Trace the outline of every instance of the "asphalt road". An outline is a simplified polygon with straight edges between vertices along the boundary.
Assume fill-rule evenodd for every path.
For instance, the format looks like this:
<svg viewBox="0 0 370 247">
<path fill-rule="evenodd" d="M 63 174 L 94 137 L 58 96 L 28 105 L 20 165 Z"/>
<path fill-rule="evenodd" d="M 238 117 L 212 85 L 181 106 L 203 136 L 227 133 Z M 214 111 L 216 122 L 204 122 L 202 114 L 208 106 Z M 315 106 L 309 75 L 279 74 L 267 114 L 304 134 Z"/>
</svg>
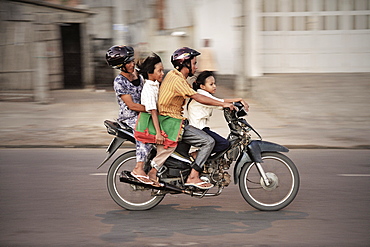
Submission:
<svg viewBox="0 0 370 247">
<path fill-rule="evenodd" d="M 149 211 L 137 212 L 127 211 L 116 205 L 107 192 L 104 175 L 108 168 L 108 164 L 97 171 L 96 168 L 106 155 L 103 149 L 0 149 L 0 246 L 196 246 L 369 246 L 370 238 L 370 150 L 296 150 L 292 150 L 287 154 L 296 164 L 301 174 L 301 188 L 294 202 L 283 210 L 276 212 L 260 212 L 248 205 L 240 195 L 238 187 L 232 183 L 219 197 L 197 199 L 184 195 L 168 196 L 155 208 Z"/>
</svg>

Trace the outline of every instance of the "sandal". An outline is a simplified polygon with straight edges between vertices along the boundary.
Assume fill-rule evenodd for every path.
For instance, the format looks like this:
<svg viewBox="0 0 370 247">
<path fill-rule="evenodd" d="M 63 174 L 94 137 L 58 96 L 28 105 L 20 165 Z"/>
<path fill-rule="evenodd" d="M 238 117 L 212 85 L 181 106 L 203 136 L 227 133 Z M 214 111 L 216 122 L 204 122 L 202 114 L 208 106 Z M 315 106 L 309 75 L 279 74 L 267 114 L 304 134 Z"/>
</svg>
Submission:
<svg viewBox="0 0 370 247">
<path fill-rule="evenodd" d="M 142 183 L 150 185 L 153 185 L 154 182 L 148 177 L 150 176 L 144 175 L 139 175 L 132 172 L 131 171 L 131 175 L 136 178 L 136 179 Z"/>
<path fill-rule="evenodd" d="M 208 182 L 204 181 L 203 182 L 193 183 L 185 183 L 185 186 L 193 186 L 200 189 L 204 189 L 204 190 L 212 188 L 215 185 L 213 185 Z M 209 184 L 211 185 L 209 186 L 201 186 L 205 184 Z"/>
</svg>

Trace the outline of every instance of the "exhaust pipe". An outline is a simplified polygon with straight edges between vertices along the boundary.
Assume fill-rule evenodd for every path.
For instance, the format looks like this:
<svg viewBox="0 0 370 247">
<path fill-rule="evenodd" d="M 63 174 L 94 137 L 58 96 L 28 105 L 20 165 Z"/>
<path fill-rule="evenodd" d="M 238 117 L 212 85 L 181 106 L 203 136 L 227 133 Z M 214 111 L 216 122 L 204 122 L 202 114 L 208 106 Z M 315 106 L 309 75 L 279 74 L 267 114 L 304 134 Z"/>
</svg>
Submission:
<svg viewBox="0 0 370 247">
<path fill-rule="evenodd" d="M 179 193 L 185 193 L 185 190 L 182 189 L 167 183 L 161 183 L 162 186 L 158 187 L 147 184 L 145 184 L 139 181 L 134 177 L 133 177 L 129 171 L 124 171 L 123 174 L 120 175 L 120 182 L 122 182 L 140 186 L 147 188 L 161 190 L 168 190 Z"/>
</svg>

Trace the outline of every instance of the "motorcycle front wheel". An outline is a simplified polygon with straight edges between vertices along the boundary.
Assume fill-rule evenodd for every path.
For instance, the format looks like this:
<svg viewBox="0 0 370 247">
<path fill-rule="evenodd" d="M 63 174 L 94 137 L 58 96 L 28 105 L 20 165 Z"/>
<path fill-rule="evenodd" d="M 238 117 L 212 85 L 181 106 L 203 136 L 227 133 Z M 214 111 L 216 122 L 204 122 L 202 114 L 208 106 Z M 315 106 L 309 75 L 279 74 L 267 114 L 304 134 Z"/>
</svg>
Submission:
<svg viewBox="0 0 370 247">
<path fill-rule="evenodd" d="M 263 163 L 261 164 L 270 184 L 267 186 L 259 173 L 255 163 L 254 162 L 246 164 L 241 170 L 239 182 L 239 188 L 243 197 L 250 205 L 259 210 L 264 211 L 274 211 L 282 209 L 289 205 L 295 198 L 299 190 L 300 180 L 298 171 L 294 163 L 286 156 L 280 153 L 268 152 L 262 154 Z"/>
<path fill-rule="evenodd" d="M 107 177 L 107 183 L 108 191 L 113 200 L 120 206 L 128 210 L 133 210 L 138 211 L 151 209 L 157 205 L 164 199 L 164 195 L 155 195 L 157 190 L 150 189 L 140 186 L 127 183 L 121 182 L 119 177 L 122 171 L 127 170 L 132 171 L 135 166 L 136 162 L 136 156 L 135 151 L 129 151 L 119 156 L 112 164 L 109 169 Z"/>
</svg>

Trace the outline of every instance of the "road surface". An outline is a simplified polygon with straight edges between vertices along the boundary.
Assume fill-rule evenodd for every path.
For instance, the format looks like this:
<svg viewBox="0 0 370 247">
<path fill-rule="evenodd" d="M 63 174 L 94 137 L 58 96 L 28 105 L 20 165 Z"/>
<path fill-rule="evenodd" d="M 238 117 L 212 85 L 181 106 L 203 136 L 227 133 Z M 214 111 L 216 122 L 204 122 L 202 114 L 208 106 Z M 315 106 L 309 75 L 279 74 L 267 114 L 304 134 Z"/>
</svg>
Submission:
<svg viewBox="0 0 370 247">
<path fill-rule="evenodd" d="M 212 246 L 369 246 L 370 238 L 370 150 L 316 150 L 291 150 L 287 155 L 297 164 L 301 177 L 301 188 L 294 202 L 285 209 L 277 212 L 260 212 L 248 205 L 241 196 L 237 185 L 232 184 L 218 197 L 198 199 L 183 195 L 168 196 L 153 210 L 138 212 L 127 211 L 117 206 L 107 193 L 105 175 L 108 169 L 108 164 L 97 170 L 96 168 L 105 156 L 105 149 L 65 149 L 0 149 L 0 246 L 193 246 L 197 247 Z"/>
</svg>

